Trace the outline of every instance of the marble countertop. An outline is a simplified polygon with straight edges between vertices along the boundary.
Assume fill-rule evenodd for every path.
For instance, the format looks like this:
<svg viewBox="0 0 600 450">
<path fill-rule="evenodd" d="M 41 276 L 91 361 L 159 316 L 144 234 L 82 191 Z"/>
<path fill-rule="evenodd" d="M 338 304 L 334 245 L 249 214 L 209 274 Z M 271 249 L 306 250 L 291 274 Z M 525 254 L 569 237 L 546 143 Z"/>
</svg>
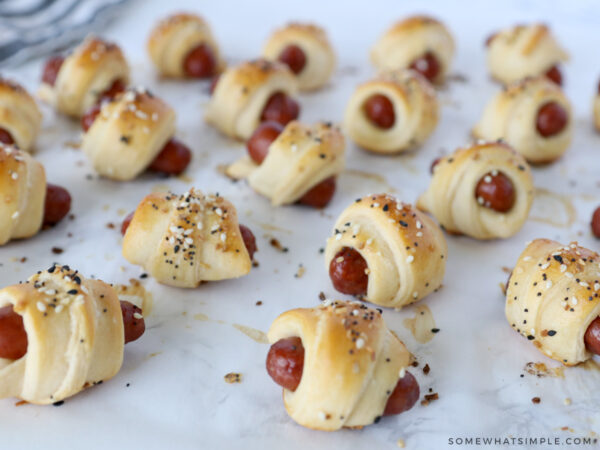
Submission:
<svg viewBox="0 0 600 450">
<path fill-rule="evenodd" d="M 118 224 L 150 190 L 186 191 L 191 186 L 220 193 L 236 204 L 241 221 L 257 234 L 259 266 L 243 279 L 206 284 L 194 290 L 171 289 L 148 278 L 141 281 L 154 297 L 154 309 L 144 338 L 127 346 L 123 366 L 117 377 L 65 401 L 61 407 L 15 406 L 16 400 L 0 400 L 2 448 L 139 448 L 353 449 L 396 448 L 400 439 L 410 449 L 456 448 L 461 437 L 561 439 L 595 437 L 600 427 L 597 392 L 600 374 L 595 363 L 564 370 L 511 329 L 504 316 L 503 296 L 499 287 L 528 240 L 545 236 L 565 243 L 575 240 L 596 251 L 600 246 L 588 229 L 592 210 L 599 204 L 600 138 L 592 129 L 591 103 L 600 73 L 597 28 L 600 6 L 596 2 L 506 1 L 497 7 L 484 2 L 409 1 L 327 2 L 140 1 L 132 1 L 103 35 L 120 43 L 131 63 L 134 83 L 148 86 L 177 109 L 177 136 L 195 151 L 187 176 L 163 180 L 149 175 L 127 184 L 97 178 L 86 158 L 72 144 L 79 139 L 79 126 L 43 107 L 44 125 L 36 156 L 45 164 L 49 181 L 64 185 L 73 193 L 75 218 L 28 240 L 0 247 L 0 287 L 17 282 L 56 260 L 110 282 L 123 283 L 143 273 L 120 256 L 121 235 L 108 224 Z M 419 367 L 412 369 L 424 393 L 437 392 L 440 399 L 363 429 L 329 433 L 307 430 L 295 424 L 284 411 L 280 389 L 269 378 L 264 367 L 267 350 L 263 334 L 277 315 L 290 308 L 317 306 L 320 292 L 331 298 L 343 298 L 333 290 L 320 252 L 338 214 L 355 198 L 374 192 L 389 192 L 412 203 L 429 183 L 429 165 L 434 158 L 465 144 L 488 99 L 499 89 L 486 73 L 483 41 L 499 27 L 536 20 L 548 22 L 572 58 L 565 66 L 566 92 L 575 107 L 575 138 L 565 157 L 551 166 L 533 169 L 537 196 L 529 219 L 518 235 L 504 241 L 480 242 L 468 238 L 448 236 L 448 264 L 443 289 L 403 311 L 385 310 L 385 320 L 418 358 Z M 201 120 L 208 98 L 207 82 L 162 82 L 157 79 L 144 49 L 148 32 L 157 19 L 176 10 L 194 10 L 208 18 L 229 62 L 255 57 L 272 29 L 290 20 L 311 20 L 325 26 L 338 53 L 338 68 L 332 81 L 323 91 L 301 95 L 302 121 L 341 120 L 346 102 L 356 85 L 375 73 L 368 61 L 369 46 L 396 19 L 415 12 L 429 12 L 444 21 L 456 37 L 457 49 L 452 80 L 438 93 L 442 105 L 441 122 L 431 138 L 417 151 L 398 157 L 370 156 L 348 141 L 347 171 L 341 176 L 333 202 L 323 212 L 296 207 L 272 208 L 243 182 L 233 183 L 219 172 L 218 166 L 232 162 L 244 153 L 243 145 L 224 138 Z M 418 342 L 405 324 L 427 305 L 440 332 L 427 343 Z M 36 61 L 2 71 L 35 92 L 42 62 Z M 232 371 L 243 374 L 240 384 L 227 384 L 223 377 Z M 282 252 L 268 244 L 273 237 L 289 250 Z M 546 376 L 538 376 L 528 363 L 537 363 Z M 61 247 L 63 254 L 52 254 L 51 247 Z"/>
</svg>

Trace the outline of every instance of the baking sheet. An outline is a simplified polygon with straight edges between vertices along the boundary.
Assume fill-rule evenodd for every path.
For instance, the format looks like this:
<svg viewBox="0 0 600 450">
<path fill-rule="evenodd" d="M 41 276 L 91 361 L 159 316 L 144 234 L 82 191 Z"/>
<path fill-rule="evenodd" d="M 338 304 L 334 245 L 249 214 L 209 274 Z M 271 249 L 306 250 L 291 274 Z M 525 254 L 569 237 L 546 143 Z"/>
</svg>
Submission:
<svg viewBox="0 0 600 450">
<path fill-rule="evenodd" d="M 590 234 L 588 220 L 600 200 L 598 180 L 600 138 L 592 130 L 591 103 L 600 69 L 597 53 L 597 19 L 600 7 L 592 1 L 577 2 L 507 1 L 496 7 L 484 2 L 345 2 L 343 7 L 337 2 L 203 2 L 173 1 L 134 1 L 104 34 L 121 45 L 131 62 L 134 83 L 146 85 L 177 108 L 178 137 L 194 150 L 193 162 L 184 177 L 164 179 L 148 174 L 133 182 L 119 183 L 98 178 L 75 144 L 79 138 L 79 126 L 44 107 L 44 127 L 36 156 L 45 164 L 49 181 L 66 186 L 74 197 L 73 218 L 26 241 L 13 242 L 0 249 L 0 286 L 16 283 L 55 261 L 72 265 L 86 275 L 121 284 L 143 272 L 120 256 L 120 223 L 143 196 L 153 190 L 185 191 L 192 186 L 224 195 L 237 206 L 241 222 L 253 229 L 258 241 L 260 266 L 242 279 L 206 284 L 193 291 L 166 287 L 148 278 L 140 281 L 154 295 L 154 308 L 143 339 L 126 346 L 124 366 L 115 378 L 65 401 L 61 407 L 15 406 L 16 399 L 0 400 L 2 448 L 132 448 L 341 448 L 396 448 L 399 438 L 411 449 L 447 448 L 460 437 L 553 438 L 595 437 L 600 419 L 596 390 L 600 376 L 595 364 L 563 370 L 510 328 L 504 317 L 501 284 L 528 240 L 544 236 L 566 243 L 572 240 L 597 251 L 600 245 Z M 443 288 L 410 308 L 384 311 L 385 320 L 418 358 L 419 367 L 412 370 L 424 393 L 437 392 L 440 399 L 359 431 L 319 432 L 298 427 L 284 412 L 280 390 L 267 375 L 263 365 L 268 348 L 263 334 L 277 315 L 290 308 L 316 306 L 322 291 L 327 297 L 344 298 L 333 290 L 320 252 L 338 214 L 355 198 L 374 192 L 389 192 L 412 203 L 429 183 L 429 162 L 465 143 L 487 100 L 500 88 L 486 75 L 483 40 L 498 27 L 534 20 L 547 21 L 573 57 L 565 67 L 566 91 L 574 105 L 576 126 L 574 141 L 564 158 L 551 166 L 533 169 L 538 194 L 529 220 L 517 235 L 504 241 L 482 242 L 448 235 L 449 259 Z M 290 20 L 312 20 L 325 26 L 338 53 L 338 70 L 325 90 L 300 96 L 302 121 L 341 120 L 346 102 L 356 85 L 375 73 L 368 61 L 368 48 L 393 20 L 415 12 L 428 12 L 442 19 L 454 33 L 458 48 L 451 81 L 439 93 L 442 106 L 441 122 L 432 137 L 417 151 L 396 158 L 367 154 L 348 141 L 346 172 L 340 177 L 334 201 L 322 212 L 295 206 L 274 209 L 243 182 L 231 183 L 217 168 L 244 155 L 244 146 L 221 136 L 201 119 L 209 95 L 206 82 L 164 82 L 157 80 L 144 48 L 150 27 L 165 14 L 185 8 L 202 13 L 210 22 L 229 62 L 255 57 L 272 29 Z M 418 342 L 404 322 L 426 305 L 440 331 L 427 343 Z M 2 70 L 35 92 L 42 62 Z M 544 363 L 548 376 L 525 373 L 527 363 Z M 227 384 L 223 377 L 230 372 L 242 373 L 242 383 Z M 279 251 L 268 242 L 276 238 L 288 251 Z"/>
</svg>

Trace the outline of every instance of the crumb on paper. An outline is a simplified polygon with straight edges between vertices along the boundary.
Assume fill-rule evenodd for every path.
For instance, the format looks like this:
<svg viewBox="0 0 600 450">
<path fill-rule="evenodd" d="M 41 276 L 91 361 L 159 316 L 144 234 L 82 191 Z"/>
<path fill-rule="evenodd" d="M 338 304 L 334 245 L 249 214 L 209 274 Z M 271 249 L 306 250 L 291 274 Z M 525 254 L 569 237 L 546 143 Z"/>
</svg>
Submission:
<svg viewBox="0 0 600 450">
<path fill-rule="evenodd" d="M 322 290 L 321 292 L 320 292 L 318 297 L 320 301 L 325 301 L 327 297 L 326 296 Z"/>
<path fill-rule="evenodd" d="M 241 383 L 242 381 L 242 374 L 240 373 L 236 373 L 232 372 L 227 374 L 224 377 L 225 382 L 229 384 L 237 383 Z"/>
<path fill-rule="evenodd" d="M 278 239 L 274 238 L 271 238 L 269 242 L 272 247 L 284 253 L 287 252 L 288 252 L 289 249 L 281 244 Z"/>
<path fill-rule="evenodd" d="M 502 268 L 501 268 L 503 272 L 509 274 L 509 276 L 512 272 L 512 269 L 506 266 L 502 266 Z"/>
<path fill-rule="evenodd" d="M 565 406 L 569 406 L 573 403 L 572 402 L 571 398 L 565 398 L 564 400 L 564 404 Z"/>
<path fill-rule="evenodd" d="M 81 145 L 81 142 L 79 141 L 67 141 L 63 143 L 64 148 L 79 149 Z"/>
<path fill-rule="evenodd" d="M 424 400 L 421 401 L 421 405 L 423 406 L 427 406 L 430 403 L 439 399 L 439 394 L 437 393 L 430 393 L 432 394 L 427 394 L 424 396 Z"/>
<path fill-rule="evenodd" d="M 27 404 L 29 403 L 25 400 L 21 400 L 15 403 L 16 408 L 17 407 L 22 406 L 26 404 Z"/>
<path fill-rule="evenodd" d="M 257 306 L 259 306 L 263 304 L 263 302 L 259 300 L 260 301 L 258 301 L 254 304 Z"/>
<path fill-rule="evenodd" d="M 537 404 L 539 404 L 541 401 L 540 397 L 534 397 L 531 399 L 532 403 Z"/>
<path fill-rule="evenodd" d="M 397 440 L 397 446 L 400 448 L 405 448 L 405 441 L 401 438 Z"/>
<path fill-rule="evenodd" d="M 252 267 L 256 268 L 260 266 L 258 265 L 260 265 L 258 261 L 254 260 L 252 262 Z"/>
<path fill-rule="evenodd" d="M 54 254 L 61 254 L 65 251 L 62 248 L 58 247 L 52 247 L 51 252 Z"/>
<path fill-rule="evenodd" d="M 430 372 L 430 367 L 427 363 L 423 368 L 422 370 L 425 375 L 428 375 Z"/>
<path fill-rule="evenodd" d="M 295 278 L 300 278 L 304 275 L 306 271 L 305 267 L 301 264 L 300 264 L 298 268 L 298 269 L 294 275 Z"/>
<path fill-rule="evenodd" d="M 115 229 L 115 224 L 111 222 L 110 222 L 106 224 L 106 228 L 111 229 Z"/>
</svg>

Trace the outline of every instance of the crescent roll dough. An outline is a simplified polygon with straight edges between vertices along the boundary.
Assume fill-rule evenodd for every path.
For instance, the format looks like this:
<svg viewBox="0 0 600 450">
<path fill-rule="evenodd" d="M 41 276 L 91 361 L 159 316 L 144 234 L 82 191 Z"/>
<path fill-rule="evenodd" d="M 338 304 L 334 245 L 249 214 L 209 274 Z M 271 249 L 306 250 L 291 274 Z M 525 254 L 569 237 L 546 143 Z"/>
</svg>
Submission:
<svg viewBox="0 0 600 450">
<path fill-rule="evenodd" d="M 335 68 L 336 62 L 335 54 L 324 29 L 313 24 L 292 23 L 274 32 L 266 43 L 262 53 L 266 59 L 277 60 L 284 49 L 291 44 L 300 48 L 306 57 L 305 66 L 296 76 L 299 88 L 303 90 L 314 90 L 323 87 L 331 77 Z"/>
<path fill-rule="evenodd" d="M 24 151 L 31 152 L 35 140 L 41 127 L 42 115 L 35 101 L 23 87 L 12 81 L 4 79 L 0 77 L 0 128 L 10 133 L 15 145 Z"/>
<path fill-rule="evenodd" d="M 515 26 L 501 31 L 494 35 L 489 42 L 487 57 L 488 67 L 493 78 L 505 84 L 522 79 L 526 77 L 542 75 L 558 63 L 568 60 L 568 55 L 560 46 L 551 33 L 547 26 L 540 24 Z"/>
<path fill-rule="evenodd" d="M 107 284 L 98 280 L 87 279 L 67 266 L 56 265 L 33 276 L 25 283 L 7 287 L 0 291 L 0 308 L 12 304 L 14 312 L 22 316 L 28 342 L 27 353 L 16 361 L 0 359 L 0 398 L 17 397 L 34 404 L 50 404 L 74 395 L 89 386 L 111 378 L 119 371 L 123 360 L 124 332 L 122 315 L 119 300 L 114 290 Z"/>
<path fill-rule="evenodd" d="M 44 167 L 27 153 L 20 151 L 15 147 L 0 143 L 0 245 L 4 245 L 10 240 L 30 237 L 38 233 L 42 225 L 46 193 L 46 179 Z"/>
<path fill-rule="evenodd" d="M 235 207 L 223 197 L 203 194 L 193 189 L 181 195 L 169 193 L 156 193 L 146 196 L 138 206 L 124 238 L 122 254 L 130 262 L 141 266 L 159 282 L 171 286 L 191 288 L 196 287 L 202 282 L 241 277 L 251 270 L 251 260 L 241 235 Z"/>
<path fill-rule="evenodd" d="M 319 122 L 311 126 L 294 121 L 288 124 L 275 141 L 271 143 L 267 156 L 259 166 L 247 156 L 232 164 L 227 170 L 227 174 L 235 179 L 247 178 L 250 185 L 254 190 L 270 199 L 273 206 L 280 206 L 286 204 L 293 204 L 303 197 L 309 190 L 330 177 L 339 175 L 343 171 L 345 164 L 345 141 L 342 132 L 330 123 Z"/>
<path fill-rule="evenodd" d="M 371 61 L 378 69 L 382 71 L 409 68 L 413 62 L 429 52 L 433 54 L 440 65 L 440 70 L 434 82 L 438 83 L 444 80 L 449 70 L 454 55 L 455 45 L 452 36 L 446 27 L 440 22 L 430 17 L 422 16 L 413 16 L 398 22 L 389 29 L 385 33 L 376 43 L 371 51 Z"/>
<path fill-rule="evenodd" d="M 262 112 L 267 102 L 273 94 L 281 92 L 289 96 L 295 95 L 297 88 L 296 79 L 288 67 L 281 63 L 262 60 L 253 60 L 228 69 L 222 74 L 216 86 L 206 111 L 205 120 L 226 135 L 243 140 L 248 139 L 259 124 Z"/>
<path fill-rule="evenodd" d="M 351 138 L 359 145 L 368 150 L 379 153 L 398 153 L 422 144 L 431 134 L 438 123 L 439 107 L 435 92 L 429 82 L 414 70 L 398 70 L 384 73 L 373 80 L 360 85 L 353 94 L 346 108 L 344 123 L 344 127 Z M 391 101 L 394 109 L 395 121 L 392 127 L 388 129 L 380 128 L 369 119 L 365 111 L 364 105 L 369 98 L 375 95 L 383 95 Z"/>
<path fill-rule="evenodd" d="M 100 94 L 112 86 L 114 81 L 120 80 L 126 85 L 129 80 L 129 67 L 123 54 L 116 44 L 107 42 L 95 37 L 85 39 L 70 55 L 66 57 L 59 70 L 54 87 L 44 82 L 40 87 L 39 96 L 45 101 L 53 106 L 59 111 L 70 116 L 78 118 L 85 114 L 90 108 L 98 102 Z"/>
<path fill-rule="evenodd" d="M 473 135 L 477 138 L 487 140 L 503 139 L 530 162 L 539 164 L 553 161 L 560 157 L 567 149 L 571 142 L 573 131 L 573 123 L 570 103 L 559 86 L 544 77 L 524 79 L 508 86 L 492 98 L 484 110 L 482 118 L 473 130 Z M 550 102 L 559 104 L 567 112 L 568 118 L 567 124 L 560 133 L 546 137 L 542 136 L 538 131 L 536 125 L 539 109 Z"/>
<path fill-rule="evenodd" d="M 163 76 L 181 78 L 187 77 L 184 68 L 184 61 L 190 51 L 201 45 L 206 45 L 211 49 L 219 67 L 224 65 L 219 53 L 219 49 L 208 24 L 203 18 L 197 15 L 188 13 L 181 13 L 170 16 L 158 23 L 151 33 L 148 42 L 148 51 L 153 62 Z"/>
<path fill-rule="evenodd" d="M 572 366 L 590 359 L 593 355 L 585 348 L 584 335 L 590 323 L 600 315 L 600 302 L 598 292 L 600 288 L 598 273 L 600 257 L 597 253 L 572 243 L 568 246 L 546 239 L 536 239 L 528 245 L 519 258 L 510 278 L 506 295 L 506 318 L 513 328 L 532 342 L 542 353 L 568 366 Z"/>
<path fill-rule="evenodd" d="M 394 333 L 388 329 L 380 312 L 359 303 L 336 301 L 327 301 L 315 308 L 296 309 L 285 312 L 275 319 L 268 333 L 269 342 L 273 344 L 283 338 L 300 337 L 305 350 L 303 373 L 300 383 L 295 391 L 283 389 L 283 400 L 288 413 L 298 424 L 314 429 L 332 431 L 345 427 L 361 427 L 377 421 L 382 415 L 389 396 L 410 361 L 410 353 Z"/>
<path fill-rule="evenodd" d="M 533 180 L 529 166 L 521 155 L 502 142 L 480 142 L 467 148 L 459 149 L 454 153 L 441 159 L 436 166 L 428 189 L 418 200 L 417 207 L 434 215 L 440 224 L 449 232 L 456 234 L 464 234 L 477 239 L 490 239 L 510 237 L 519 231 L 527 219 L 533 198 Z M 512 208 L 503 214 L 481 204 L 475 196 L 477 184 L 487 173 L 501 172 L 511 181 L 516 195 Z"/>
<path fill-rule="evenodd" d="M 441 286 L 444 277 L 447 246 L 443 233 L 430 217 L 407 204 L 400 202 L 390 195 L 381 194 L 367 196 L 357 200 L 342 212 L 335 224 L 333 235 L 328 239 L 325 254 L 326 267 L 329 268 L 331 262 L 343 248 L 347 247 L 358 251 L 368 264 L 368 286 L 365 300 L 382 306 L 399 308 L 422 299 Z"/>
<path fill-rule="evenodd" d="M 90 159 L 96 171 L 101 175 L 114 180 L 124 181 L 133 179 L 146 170 L 158 155 L 175 132 L 175 112 L 169 105 L 145 90 L 139 88 L 135 90 L 129 90 L 109 102 L 104 102 L 100 112 L 90 128 L 83 136 L 81 149 Z"/>
</svg>

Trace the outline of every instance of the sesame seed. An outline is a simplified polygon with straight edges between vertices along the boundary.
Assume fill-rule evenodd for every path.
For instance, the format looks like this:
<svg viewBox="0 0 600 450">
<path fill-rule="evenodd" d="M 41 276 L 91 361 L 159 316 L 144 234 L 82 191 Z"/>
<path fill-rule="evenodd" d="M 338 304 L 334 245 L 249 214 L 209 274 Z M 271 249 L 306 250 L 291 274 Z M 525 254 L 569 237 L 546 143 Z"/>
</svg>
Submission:
<svg viewBox="0 0 600 450">
<path fill-rule="evenodd" d="M 561 264 L 560 268 L 560 272 L 562 273 L 566 272 L 567 268 L 568 267 L 564 264 Z"/>
<path fill-rule="evenodd" d="M 403 367 L 402 367 L 399 372 L 399 377 L 400 379 L 404 378 L 404 377 L 406 374 L 406 369 Z"/>
<path fill-rule="evenodd" d="M 359 349 L 363 348 L 365 343 L 364 339 L 362 338 L 358 338 L 356 341 L 356 348 Z"/>
<path fill-rule="evenodd" d="M 45 303 L 38 301 L 36 305 L 38 310 L 42 312 L 45 312 L 47 308 Z"/>
<path fill-rule="evenodd" d="M 17 219 L 19 216 L 19 211 L 15 211 L 12 215 L 11 218 L 13 219 Z"/>
<path fill-rule="evenodd" d="M 408 263 L 412 263 L 414 261 L 414 257 L 413 255 L 409 255 L 406 259 L 407 264 Z"/>
<path fill-rule="evenodd" d="M 143 319 L 143 315 L 138 312 L 135 312 L 133 315 L 134 318 L 140 320 L 138 319 Z"/>
</svg>

